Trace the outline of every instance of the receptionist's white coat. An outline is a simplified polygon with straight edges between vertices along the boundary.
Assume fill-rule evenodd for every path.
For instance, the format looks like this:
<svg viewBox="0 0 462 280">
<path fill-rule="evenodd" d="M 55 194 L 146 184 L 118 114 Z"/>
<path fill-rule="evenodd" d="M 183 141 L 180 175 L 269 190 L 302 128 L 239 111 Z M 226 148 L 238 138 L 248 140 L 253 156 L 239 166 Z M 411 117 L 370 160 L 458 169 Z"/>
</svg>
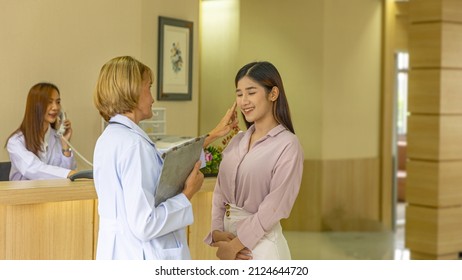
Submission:
<svg viewBox="0 0 462 280">
<path fill-rule="evenodd" d="M 76 164 L 73 153 L 68 157 L 64 156 L 62 152 L 62 147 L 60 137 L 50 125 L 45 136 L 43 147 L 43 152 L 40 152 L 38 156 L 26 149 L 25 139 L 22 132 L 18 132 L 8 139 L 7 148 L 11 162 L 10 181 L 25 180 L 56 179 L 59 178 L 66 178 L 71 170 L 76 169 Z"/>
<path fill-rule="evenodd" d="M 94 154 L 94 182 L 98 197 L 98 208 L 100 220 L 97 250 L 97 259 L 130 259 L 134 260 L 149 259 L 190 259 L 185 230 L 193 221 L 193 213 L 191 204 L 184 194 L 177 195 L 154 207 L 154 198 L 162 166 L 161 153 L 156 149 L 154 144 L 141 128 L 128 118 L 121 115 L 116 115 L 111 119 L 109 124 L 97 141 Z"/>
</svg>

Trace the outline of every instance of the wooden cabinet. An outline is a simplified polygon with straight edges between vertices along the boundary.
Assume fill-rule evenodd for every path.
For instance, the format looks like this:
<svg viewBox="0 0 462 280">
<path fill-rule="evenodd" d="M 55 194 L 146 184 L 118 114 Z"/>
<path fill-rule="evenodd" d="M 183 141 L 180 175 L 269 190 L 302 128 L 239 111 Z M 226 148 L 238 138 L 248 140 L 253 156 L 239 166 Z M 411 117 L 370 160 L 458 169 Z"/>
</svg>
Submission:
<svg viewBox="0 0 462 280">
<path fill-rule="evenodd" d="M 141 121 L 139 124 L 142 129 L 146 132 L 146 134 L 152 138 L 154 138 L 158 136 L 166 135 L 166 109 L 164 108 L 152 108 L 152 116 L 150 119 Z"/>
<path fill-rule="evenodd" d="M 152 108 L 152 117 L 146 120 L 140 121 L 139 125 L 143 130 L 150 138 L 154 139 L 158 136 L 166 135 L 167 128 L 166 117 L 167 119 L 166 112 L 166 108 L 162 108 Z M 107 127 L 108 123 L 102 118 L 102 132 Z"/>
</svg>

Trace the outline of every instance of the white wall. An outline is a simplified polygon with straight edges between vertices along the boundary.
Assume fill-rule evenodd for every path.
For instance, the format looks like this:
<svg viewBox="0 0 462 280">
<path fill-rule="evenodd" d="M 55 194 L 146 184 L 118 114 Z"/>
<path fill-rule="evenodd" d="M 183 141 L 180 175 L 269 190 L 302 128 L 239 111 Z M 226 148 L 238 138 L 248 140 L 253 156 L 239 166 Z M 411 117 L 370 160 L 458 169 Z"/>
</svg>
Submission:
<svg viewBox="0 0 462 280">
<path fill-rule="evenodd" d="M 221 0 L 203 2 L 203 7 L 220 2 L 228 3 L 228 16 L 224 4 L 220 14 L 216 10 L 214 15 L 202 15 L 205 20 L 210 20 L 219 15 L 219 20 L 215 20 L 213 25 L 203 23 L 202 49 L 200 125 L 202 133 L 211 126 L 210 119 L 216 118 L 230 102 L 228 96 L 234 89 L 234 78 L 237 71 L 241 66 L 249 62 L 259 60 L 267 60 L 273 63 L 281 73 L 288 98 L 295 130 L 303 146 L 306 159 L 336 159 L 376 157 L 379 149 L 381 26 L 381 1 L 361 0 L 340 1 L 336 0 L 292 0 L 288 1 L 270 0 Z M 230 35 L 223 40 L 217 40 L 223 34 Z"/>
<path fill-rule="evenodd" d="M 378 156 L 379 147 L 381 70 L 381 1 L 359 0 L 339 1 L 331 0 L 324 2 L 324 9 L 323 64 L 323 85 L 322 118 L 323 122 L 322 135 L 322 155 L 324 159 L 335 159 L 373 157 Z"/>
<path fill-rule="evenodd" d="M 157 74 L 157 49 L 158 27 L 158 15 L 167 17 L 180 19 L 193 22 L 193 42 L 192 101 L 157 101 L 153 106 L 160 107 L 165 107 L 167 110 L 167 133 L 173 135 L 198 136 L 198 123 L 199 113 L 198 109 L 199 99 L 199 34 L 199 1 L 193 0 L 142 0 L 141 45 L 141 56 Z M 152 87 L 153 94 L 156 99 L 157 80 Z M 156 74 L 155 79 L 158 79 Z"/>
<path fill-rule="evenodd" d="M 238 50 L 239 36 L 239 1 L 233 0 L 216 0 L 214 1 L 203 1 L 201 7 L 201 31 L 200 38 L 201 42 L 200 71 L 200 129 L 201 133 L 206 133 L 215 127 L 216 123 L 233 103 L 235 100 L 235 94 L 234 77 L 239 66 L 237 60 L 239 56 Z M 214 145 L 219 144 L 218 140 Z"/>
<path fill-rule="evenodd" d="M 0 78 L 0 97 L 4 101 L 0 103 L 0 142 L 3 146 L 0 150 L 0 161 L 8 160 L 7 152 L 3 147 L 8 135 L 20 125 L 24 112 L 25 102 L 29 88 L 37 82 L 48 81 L 57 84 L 61 91 L 62 104 L 73 124 L 74 132 L 72 142 L 83 155 L 92 160 L 94 144 L 101 131 L 100 118 L 92 102 L 93 89 L 101 66 L 111 58 L 122 55 L 131 55 L 149 66 L 157 74 L 157 24 L 159 15 L 174 17 L 195 22 L 195 37 L 193 101 L 156 103 L 153 105 L 167 107 L 167 132 L 172 134 L 197 135 L 198 103 L 198 59 L 197 32 L 199 5 L 198 1 L 180 0 L 167 1 L 131 0 L 82 0 L 78 1 L 34 0 L 0 0 Z M 156 97 L 156 85 L 152 86 L 152 94 Z M 82 163 L 80 168 L 88 168 Z"/>
</svg>

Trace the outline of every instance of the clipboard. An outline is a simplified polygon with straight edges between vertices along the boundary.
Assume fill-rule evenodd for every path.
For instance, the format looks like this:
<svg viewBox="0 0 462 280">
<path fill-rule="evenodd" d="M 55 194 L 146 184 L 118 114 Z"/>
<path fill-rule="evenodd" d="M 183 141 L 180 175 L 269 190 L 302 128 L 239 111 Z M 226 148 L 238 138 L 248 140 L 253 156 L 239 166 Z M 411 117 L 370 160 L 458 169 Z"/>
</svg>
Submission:
<svg viewBox="0 0 462 280">
<path fill-rule="evenodd" d="M 199 159 L 203 148 L 204 140 L 209 135 L 204 135 L 199 137 L 192 139 L 177 146 L 172 147 L 163 153 L 162 157 L 164 161 L 157 189 L 155 195 L 155 205 L 156 207 L 167 199 L 172 197 L 182 192 L 185 181 L 193 169 L 195 164 Z"/>
</svg>

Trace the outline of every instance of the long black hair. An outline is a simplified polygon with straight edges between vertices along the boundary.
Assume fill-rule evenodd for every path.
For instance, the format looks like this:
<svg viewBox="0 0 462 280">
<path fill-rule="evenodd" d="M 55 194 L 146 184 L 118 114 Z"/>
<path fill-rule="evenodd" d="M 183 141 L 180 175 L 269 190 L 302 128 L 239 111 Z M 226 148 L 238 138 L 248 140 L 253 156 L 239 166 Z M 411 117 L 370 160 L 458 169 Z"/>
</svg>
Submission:
<svg viewBox="0 0 462 280">
<path fill-rule="evenodd" d="M 262 62 L 255 62 L 249 63 L 242 67 L 238 72 L 235 79 L 235 86 L 237 87 L 238 82 L 244 77 L 246 76 L 264 87 L 267 94 L 276 86 L 279 90 L 279 95 L 273 105 L 273 114 L 277 122 L 281 124 L 293 133 L 295 133 L 291 119 L 289 107 L 281 76 L 275 66 L 269 62 L 264 61 Z M 248 129 L 253 123 L 248 122 L 244 117 L 244 120 Z"/>
</svg>

